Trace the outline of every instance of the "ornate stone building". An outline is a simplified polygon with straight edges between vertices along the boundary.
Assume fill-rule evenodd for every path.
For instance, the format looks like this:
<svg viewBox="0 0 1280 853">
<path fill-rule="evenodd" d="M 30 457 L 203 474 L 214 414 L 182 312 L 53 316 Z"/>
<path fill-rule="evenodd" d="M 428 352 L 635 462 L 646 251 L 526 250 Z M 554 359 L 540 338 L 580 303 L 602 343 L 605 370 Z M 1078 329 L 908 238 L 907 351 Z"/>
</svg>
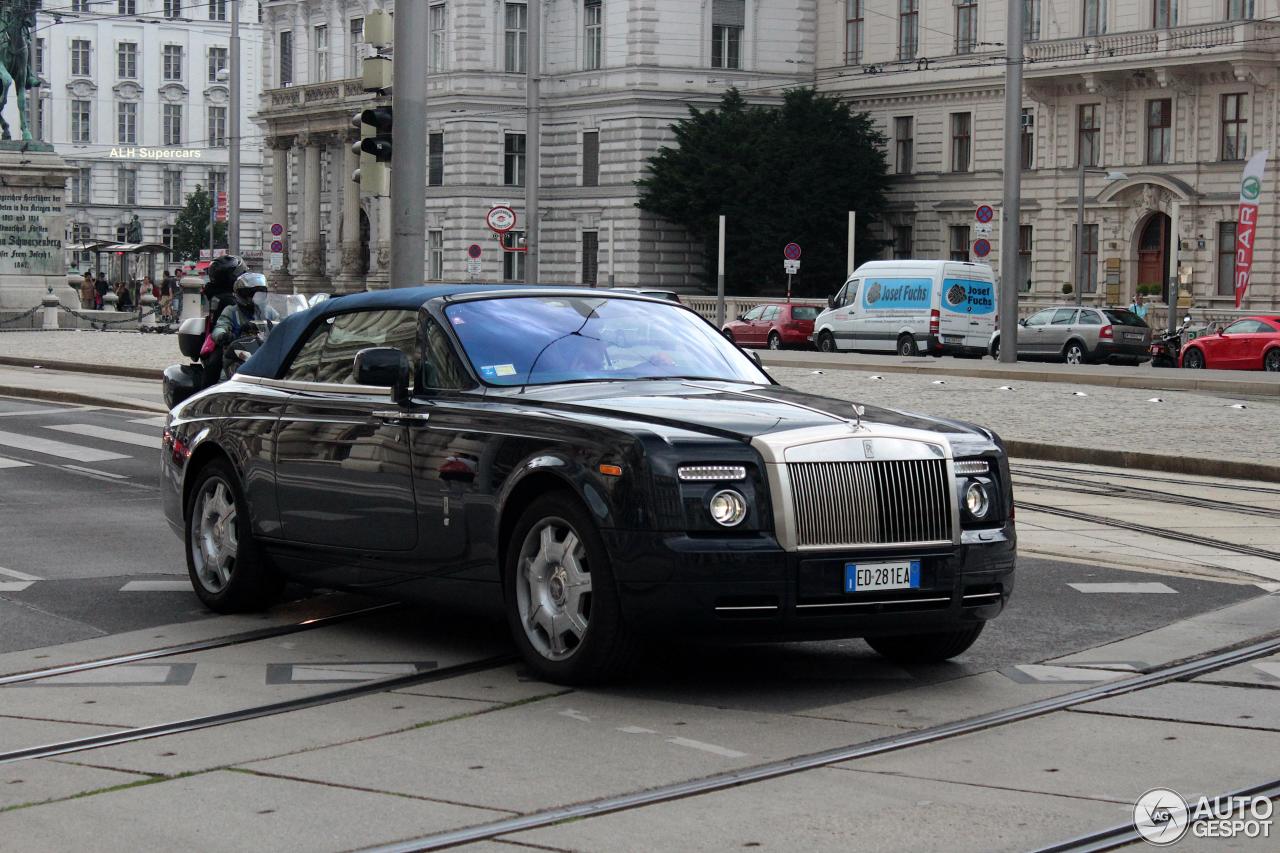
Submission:
<svg viewBox="0 0 1280 853">
<path fill-rule="evenodd" d="M 1018 247 L 1000 247 L 996 227 L 992 259 L 999 268 L 1016 256 L 1016 279 L 1032 299 L 1063 299 L 1063 285 L 1083 278 L 1088 301 L 1127 302 L 1140 287 L 1162 298 L 1172 237 L 1170 214 L 1176 202 L 1180 211 L 1181 262 L 1188 268 L 1196 306 L 1223 309 L 1233 305 L 1231 272 L 1239 182 L 1245 160 L 1262 148 L 1270 149 L 1252 285 L 1244 307 L 1259 310 L 1280 308 L 1276 240 L 1280 232 L 1276 67 L 1280 41 L 1280 3 L 1275 0 L 1054 0 L 1022 0 L 1028 13 L 1021 145 L 1023 204 Z M 820 89 L 844 96 L 871 113 L 886 138 L 894 184 L 883 232 L 887 255 L 970 258 L 976 233 L 975 206 L 986 202 L 998 207 L 1002 194 L 1003 75 L 1007 0 L 845 0 L 819 4 L 817 80 Z M 1077 270 L 1075 244 L 1079 166 L 1086 167 L 1083 267 Z"/>
<path fill-rule="evenodd" d="M 811 0 L 535 0 L 542 3 L 540 279 L 555 283 L 607 281 L 613 271 L 617 284 L 693 288 L 703 283 L 700 251 L 682 231 L 637 210 L 635 181 L 658 146 L 670 140 L 669 126 L 693 105 L 710 106 L 732 85 L 761 100 L 778 95 L 784 86 L 812 80 L 817 2 Z M 389 259 L 387 201 L 359 195 L 349 178 L 356 166 L 351 115 L 373 101 L 358 85 L 365 13 L 379 3 L 317 0 L 268 0 L 265 6 L 264 73 L 266 84 L 258 117 L 268 134 L 269 223 L 283 224 L 291 254 L 281 279 L 306 290 L 386 285 Z M 428 51 L 428 138 L 418 152 L 396 151 L 393 157 L 426 156 L 429 180 L 423 190 L 428 220 L 427 275 L 430 280 L 466 280 L 466 246 L 483 246 L 481 281 L 523 279 L 522 256 L 501 251 L 483 222 L 491 202 L 510 201 L 523 223 L 526 165 L 525 66 L 528 3 L 503 0 L 450 0 L 430 3 L 429 29 L 411 49 Z M 607 270 L 611 232 L 616 270 Z"/>
<path fill-rule="evenodd" d="M 80 0 L 68 3 L 45 3 L 35 32 L 36 64 L 41 84 L 36 115 L 39 134 L 77 171 L 67 183 L 68 241 L 126 240 L 133 217 L 137 216 L 143 242 L 171 243 L 172 228 L 188 194 L 198 187 L 225 191 L 228 167 L 229 89 L 226 80 L 230 32 L 230 0 L 206 2 L 167 0 Z M 262 138 L 249 119 L 261 92 L 258 2 L 241 2 L 242 117 L 241 122 L 241 246 L 252 255 L 260 246 L 262 211 Z M 75 267 L 90 261 L 90 256 L 68 259 Z"/>
</svg>

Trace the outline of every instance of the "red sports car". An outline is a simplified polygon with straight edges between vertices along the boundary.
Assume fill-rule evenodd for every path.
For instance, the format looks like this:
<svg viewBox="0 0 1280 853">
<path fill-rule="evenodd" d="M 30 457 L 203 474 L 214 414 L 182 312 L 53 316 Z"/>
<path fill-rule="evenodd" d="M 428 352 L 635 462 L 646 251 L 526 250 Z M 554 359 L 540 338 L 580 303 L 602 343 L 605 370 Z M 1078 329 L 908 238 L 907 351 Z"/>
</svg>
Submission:
<svg viewBox="0 0 1280 853">
<path fill-rule="evenodd" d="M 1181 349 L 1180 362 L 1182 367 L 1193 369 L 1223 369 L 1280 371 L 1280 315 L 1259 315 L 1239 319 L 1220 331 L 1191 340 Z"/>
<path fill-rule="evenodd" d="M 769 304 L 756 307 L 734 321 L 727 323 L 722 331 L 728 339 L 743 347 L 766 346 L 770 349 L 781 349 L 785 347 L 810 347 L 814 322 L 819 312 L 818 307 L 789 304 Z"/>
</svg>

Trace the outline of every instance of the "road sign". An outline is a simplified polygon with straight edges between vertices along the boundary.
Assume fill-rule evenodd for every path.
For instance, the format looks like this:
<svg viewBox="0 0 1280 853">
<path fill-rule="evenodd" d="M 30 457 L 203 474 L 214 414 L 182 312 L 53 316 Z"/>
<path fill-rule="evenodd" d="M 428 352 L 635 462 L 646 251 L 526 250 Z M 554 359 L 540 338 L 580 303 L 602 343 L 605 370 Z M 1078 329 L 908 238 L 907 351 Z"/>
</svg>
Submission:
<svg viewBox="0 0 1280 853">
<path fill-rule="evenodd" d="M 482 271 L 482 261 L 478 258 L 468 258 L 467 265 L 467 272 L 469 276 L 476 277 L 480 275 Z"/>
<path fill-rule="evenodd" d="M 983 223 L 991 222 L 994 216 L 993 208 L 989 205 L 984 204 L 978 207 L 976 211 L 976 218 L 978 222 Z"/>
<path fill-rule="evenodd" d="M 468 258 L 474 260 L 480 260 L 482 253 L 482 248 L 478 243 L 473 243 L 468 247 L 467 252 Z"/>
<path fill-rule="evenodd" d="M 973 252 L 977 257 L 982 258 L 988 256 L 991 250 L 991 245 L 987 239 L 977 239 L 973 246 Z"/>
<path fill-rule="evenodd" d="M 491 208 L 486 216 L 486 223 L 491 230 L 500 234 L 511 230 L 516 223 L 516 215 L 510 207 L 499 205 Z"/>
<path fill-rule="evenodd" d="M 282 225 L 277 223 L 271 225 L 270 230 L 271 235 L 275 237 L 279 237 L 283 235 L 284 229 Z"/>
<path fill-rule="evenodd" d="M 277 271 L 282 270 L 284 266 L 283 259 L 283 253 L 277 252 L 271 252 L 269 261 L 271 271 Z"/>
<path fill-rule="evenodd" d="M 978 238 L 990 238 L 993 234 L 993 225 L 990 223 L 980 223 L 975 226 L 975 233 Z"/>
<path fill-rule="evenodd" d="M 270 251 L 274 253 L 283 253 L 283 242 L 279 240 L 273 240 L 270 245 Z"/>
<path fill-rule="evenodd" d="M 791 242 L 784 247 L 784 259 L 791 261 L 797 261 L 801 256 L 801 248 L 798 244 Z"/>
<path fill-rule="evenodd" d="M 800 260 L 786 259 L 784 262 L 784 270 L 787 275 L 793 275 L 798 273 L 800 266 Z"/>
</svg>

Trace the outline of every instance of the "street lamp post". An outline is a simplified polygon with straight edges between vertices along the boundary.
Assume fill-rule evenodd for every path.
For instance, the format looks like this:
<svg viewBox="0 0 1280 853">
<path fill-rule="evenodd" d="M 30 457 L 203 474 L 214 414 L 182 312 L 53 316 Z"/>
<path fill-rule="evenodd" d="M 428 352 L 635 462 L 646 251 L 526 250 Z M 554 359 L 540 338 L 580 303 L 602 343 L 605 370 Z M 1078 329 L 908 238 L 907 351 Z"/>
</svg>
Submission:
<svg viewBox="0 0 1280 853">
<path fill-rule="evenodd" d="M 1084 208 L 1085 178 L 1086 172 L 1105 174 L 1108 182 L 1127 179 L 1127 175 L 1122 172 L 1093 168 L 1087 168 L 1081 157 L 1077 172 L 1077 215 L 1076 238 L 1076 273 L 1075 300 L 1077 307 L 1081 307 L 1083 288 L 1086 276 L 1085 262 L 1084 227 Z"/>
</svg>

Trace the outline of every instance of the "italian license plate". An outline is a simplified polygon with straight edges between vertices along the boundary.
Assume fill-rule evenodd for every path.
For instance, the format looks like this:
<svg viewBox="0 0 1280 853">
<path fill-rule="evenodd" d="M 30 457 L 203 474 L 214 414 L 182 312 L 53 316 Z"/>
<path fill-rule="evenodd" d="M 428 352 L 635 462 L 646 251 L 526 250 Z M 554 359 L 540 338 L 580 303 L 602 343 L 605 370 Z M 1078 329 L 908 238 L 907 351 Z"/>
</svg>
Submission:
<svg viewBox="0 0 1280 853">
<path fill-rule="evenodd" d="M 850 563 L 845 564 L 845 593 L 851 593 L 904 589 L 920 589 L 921 562 L 917 560 L 896 562 Z"/>
</svg>

